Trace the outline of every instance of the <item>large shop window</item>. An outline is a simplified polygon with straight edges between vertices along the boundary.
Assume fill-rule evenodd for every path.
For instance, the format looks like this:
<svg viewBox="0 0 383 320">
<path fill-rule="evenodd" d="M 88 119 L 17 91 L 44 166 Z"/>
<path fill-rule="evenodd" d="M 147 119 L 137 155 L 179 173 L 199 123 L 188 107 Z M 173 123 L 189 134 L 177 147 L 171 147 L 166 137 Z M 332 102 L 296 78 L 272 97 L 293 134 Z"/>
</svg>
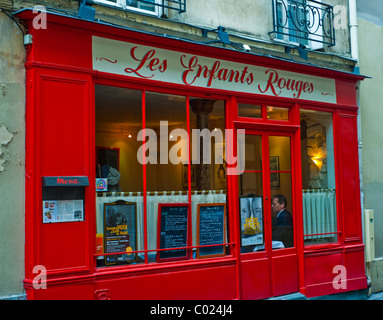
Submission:
<svg viewBox="0 0 383 320">
<path fill-rule="evenodd" d="M 336 198 L 333 130 L 332 113 L 306 110 L 301 110 L 300 114 L 301 124 L 301 142 L 303 202 L 304 239 L 305 245 L 329 243 L 337 241 L 337 219 Z"/>
<path fill-rule="evenodd" d="M 224 149 L 225 103 L 221 101 L 203 99 L 96 85 L 96 192 L 97 244 L 96 253 L 98 266 L 130 265 L 160 263 L 169 261 L 190 260 L 229 255 L 227 230 L 226 181 L 226 168 L 224 151 L 220 160 L 215 162 L 215 155 Z M 211 164 L 201 160 L 206 153 L 207 147 L 212 157 Z M 205 141 L 202 133 L 206 128 L 210 139 Z"/>
</svg>

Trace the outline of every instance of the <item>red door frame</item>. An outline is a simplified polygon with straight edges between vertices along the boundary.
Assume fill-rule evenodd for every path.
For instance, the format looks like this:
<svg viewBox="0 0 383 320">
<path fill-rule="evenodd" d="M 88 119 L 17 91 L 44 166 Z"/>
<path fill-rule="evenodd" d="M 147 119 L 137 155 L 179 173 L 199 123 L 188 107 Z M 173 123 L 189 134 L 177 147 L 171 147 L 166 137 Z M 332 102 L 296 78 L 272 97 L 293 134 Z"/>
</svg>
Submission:
<svg viewBox="0 0 383 320">
<path fill-rule="evenodd" d="M 300 239 L 303 239 L 302 219 L 298 218 L 302 216 L 297 195 L 300 195 L 301 186 L 300 171 L 300 157 L 296 156 L 300 154 L 299 127 L 291 124 L 296 122 L 295 118 L 297 114 L 294 110 L 299 106 L 295 105 L 289 109 L 290 120 L 281 122 L 277 121 L 271 122 L 247 119 L 243 121 L 235 121 L 235 129 L 245 129 L 247 134 L 261 135 L 262 139 L 262 154 L 263 160 L 269 158 L 269 136 L 283 136 L 290 137 L 291 163 L 291 167 L 289 172 L 291 172 L 292 198 L 295 247 L 278 250 L 272 250 L 271 245 L 271 215 L 265 212 L 271 212 L 270 203 L 271 199 L 269 175 L 270 169 L 267 161 L 262 162 L 266 164 L 262 169 L 264 214 L 265 228 L 265 236 L 266 250 L 263 252 L 240 254 L 238 261 L 255 261 L 260 259 L 269 261 L 269 280 L 267 286 L 262 292 L 269 292 L 269 297 L 298 291 L 301 286 L 301 276 L 303 256 L 303 252 Z M 296 288 L 280 290 L 276 289 L 275 276 L 275 261 L 273 264 L 273 258 L 287 256 L 295 255 L 297 260 L 296 269 Z M 253 296 L 243 288 L 239 291 L 243 296 L 251 298 L 265 298 L 268 296 Z M 238 181 L 236 187 L 231 192 L 236 194 L 236 207 L 239 208 Z M 240 279 L 241 284 L 249 279 Z M 240 248 L 240 234 L 237 243 Z M 269 105 L 273 105 L 271 99 Z M 295 162 L 299 157 L 299 163 Z"/>
</svg>

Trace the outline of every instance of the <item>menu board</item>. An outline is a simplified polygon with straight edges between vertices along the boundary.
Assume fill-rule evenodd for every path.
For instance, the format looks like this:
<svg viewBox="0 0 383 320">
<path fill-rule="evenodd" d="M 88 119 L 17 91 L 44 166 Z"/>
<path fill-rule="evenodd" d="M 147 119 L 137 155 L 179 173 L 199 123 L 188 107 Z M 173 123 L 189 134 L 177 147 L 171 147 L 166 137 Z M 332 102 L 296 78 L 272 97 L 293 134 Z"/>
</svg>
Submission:
<svg viewBox="0 0 383 320">
<path fill-rule="evenodd" d="M 186 247 L 189 243 L 188 239 L 189 233 L 189 221 L 190 205 L 177 203 L 173 204 L 165 203 L 167 204 L 159 204 L 158 211 L 158 220 L 157 243 L 157 249 L 178 248 Z M 157 252 L 157 262 L 164 261 L 189 259 L 189 250 L 185 248 L 183 249 L 163 250 Z"/>
<path fill-rule="evenodd" d="M 225 255 L 225 245 L 215 246 L 209 246 L 207 245 L 222 244 L 225 242 L 226 234 L 226 203 L 211 203 L 209 204 L 198 204 L 197 211 L 197 245 L 206 247 L 197 248 L 197 258 L 205 258 Z"/>
<path fill-rule="evenodd" d="M 88 183 L 87 177 L 76 176 L 76 177 L 61 177 L 43 177 L 42 198 L 42 222 L 45 224 L 54 223 L 73 222 L 84 221 L 85 217 L 84 198 L 85 195 L 84 188 Z"/>
<path fill-rule="evenodd" d="M 104 253 L 111 253 L 115 252 L 120 254 L 114 255 L 105 255 L 105 264 L 108 265 L 124 264 L 136 261 L 137 259 L 137 253 L 131 253 L 137 250 L 137 226 L 136 203 L 119 200 L 112 203 L 104 203 Z M 126 254 L 121 254 L 122 252 L 126 252 Z"/>
<path fill-rule="evenodd" d="M 43 223 L 71 222 L 72 221 L 84 221 L 84 204 L 83 200 L 44 200 L 43 203 Z"/>
</svg>

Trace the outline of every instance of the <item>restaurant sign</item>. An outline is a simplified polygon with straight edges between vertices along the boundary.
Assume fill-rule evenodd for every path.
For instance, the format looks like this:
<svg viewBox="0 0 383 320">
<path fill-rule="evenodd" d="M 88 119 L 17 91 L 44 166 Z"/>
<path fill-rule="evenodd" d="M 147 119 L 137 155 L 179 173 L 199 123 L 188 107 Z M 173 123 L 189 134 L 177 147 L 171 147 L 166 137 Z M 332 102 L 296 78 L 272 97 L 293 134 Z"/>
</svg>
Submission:
<svg viewBox="0 0 383 320">
<path fill-rule="evenodd" d="M 160 48 L 142 45 L 93 36 L 92 42 L 93 64 L 93 69 L 97 71 L 127 76 L 201 88 L 208 88 L 238 92 L 264 95 L 331 103 L 336 103 L 336 87 L 334 79 L 314 76 L 270 68 L 240 63 L 177 51 L 173 51 Z"/>
</svg>

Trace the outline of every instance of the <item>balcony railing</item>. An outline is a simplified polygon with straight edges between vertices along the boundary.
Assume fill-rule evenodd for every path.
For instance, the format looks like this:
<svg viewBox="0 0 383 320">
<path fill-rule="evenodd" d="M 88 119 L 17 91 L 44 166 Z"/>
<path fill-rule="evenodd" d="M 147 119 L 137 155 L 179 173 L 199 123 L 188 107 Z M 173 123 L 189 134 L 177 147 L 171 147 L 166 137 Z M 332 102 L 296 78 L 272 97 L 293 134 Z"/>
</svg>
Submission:
<svg viewBox="0 0 383 320">
<path fill-rule="evenodd" d="M 277 39 L 285 40 L 292 42 L 301 43 L 307 45 L 311 41 L 318 43 L 330 45 L 330 46 L 335 45 L 335 39 L 334 20 L 333 7 L 319 1 L 299 0 L 273 0 L 273 31 L 269 34 L 276 34 Z"/>
</svg>

